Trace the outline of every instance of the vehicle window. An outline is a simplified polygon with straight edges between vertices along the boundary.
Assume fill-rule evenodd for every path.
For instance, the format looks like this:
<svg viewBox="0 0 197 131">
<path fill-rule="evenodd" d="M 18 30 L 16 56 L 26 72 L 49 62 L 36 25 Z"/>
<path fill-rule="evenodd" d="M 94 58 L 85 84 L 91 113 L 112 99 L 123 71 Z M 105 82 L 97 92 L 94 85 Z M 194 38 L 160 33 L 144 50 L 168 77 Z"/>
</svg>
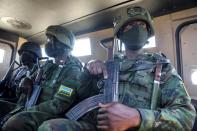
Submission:
<svg viewBox="0 0 197 131">
<path fill-rule="evenodd" d="M 2 79 L 6 72 L 9 68 L 11 58 L 12 54 L 12 49 L 9 45 L 5 43 L 0 41 L 0 69 L 1 67 L 0 74 L 0 79 Z"/>
<path fill-rule="evenodd" d="M 180 40 L 182 56 L 183 72 L 183 79 L 186 86 L 188 90 L 188 91 L 192 97 L 195 96 L 196 96 L 197 88 L 197 60 L 196 62 L 197 54 L 196 52 L 197 46 L 196 42 L 197 40 L 196 36 L 197 32 L 197 23 L 193 24 L 191 24 L 183 28 L 181 32 L 180 33 Z"/>
<path fill-rule="evenodd" d="M 86 56 L 91 55 L 91 48 L 90 43 L 91 45 L 90 40 L 89 38 L 79 38 L 81 39 L 77 39 L 75 42 L 74 48 L 72 52 L 73 56 L 79 57 L 82 56 Z"/>
<path fill-rule="evenodd" d="M 0 50 L 0 63 L 3 63 L 5 50 L 1 49 Z"/>
</svg>

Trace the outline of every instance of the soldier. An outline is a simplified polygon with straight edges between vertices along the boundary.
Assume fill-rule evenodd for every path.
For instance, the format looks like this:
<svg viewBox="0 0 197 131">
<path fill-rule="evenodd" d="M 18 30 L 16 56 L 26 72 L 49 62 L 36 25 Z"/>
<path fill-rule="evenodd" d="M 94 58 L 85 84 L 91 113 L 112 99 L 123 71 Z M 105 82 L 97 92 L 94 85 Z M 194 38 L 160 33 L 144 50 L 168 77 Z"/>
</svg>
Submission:
<svg viewBox="0 0 197 131">
<path fill-rule="evenodd" d="M 115 102 L 104 104 L 99 104 L 100 108 L 98 112 L 97 119 L 98 120 L 97 129 L 109 131 L 137 130 L 142 131 L 156 130 L 161 131 L 190 131 L 193 125 L 195 116 L 194 106 L 193 108 L 190 98 L 186 91 L 185 87 L 182 80 L 173 67 L 163 55 L 155 53 L 145 53 L 142 48 L 150 37 L 153 36 L 154 32 L 150 16 L 148 12 L 144 8 L 138 7 L 131 7 L 122 10 L 115 19 L 114 24 L 114 35 L 125 44 L 126 52 L 126 56 L 122 59 L 120 59 L 119 86 L 119 102 Z M 98 59 L 87 64 L 84 74 L 86 74 L 87 78 L 83 78 L 85 83 L 81 85 L 86 86 L 85 91 L 89 88 L 89 92 L 102 89 L 102 86 L 94 79 L 96 75 L 103 73 L 105 79 L 107 77 L 105 65 Z M 39 128 L 41 130 L 58 131 L 65 130 L 74 131 L 75 129 L 82 130 L 86 130 L 82 124 L 82 119 L 78 121 L 70 121 L 66 119 L 55 119 L 44 122 Z M 159 90 L 155 92 L 155 88 L 154 85 L 160 82 Z M 160 97 L 153 97 L 156 93 Z M 157 81 L 159 77 L 160 81 Z M 82 87 L 78 89 L 84 89 Z M 93 127 L 92 130 L 96 130 Z M 97 84 L 93 83 L 97 82 Z"/>
<path fill-rule="evenodd" d="M 7 100 L 13 100 L 11 99 L 16 98 L 16 92 L 20 91 L 19 90 L 19 84 L 22 79 L 23 78 L 29 73 L 33 73 L 35 69 L 36 66 L 35 66 L 37 58 L 40 57 L 41 57 L 41 51 L 40 47 L 37 43 L 31 42 L 25 42 L 23 44 L 18 51 L 20 63 L 19 68 L 14 71 L 14 75 L 11 78 L 8 83 L 9 85 L 8 84 L 9 89 L 9 93 L 6 92 L 2 94 L 2 98 L 6 99 L 7 97 Z M 3 86 L 2 82 L 1 85 Z M 18 92 L 17 94 L 19 95 Z M 18 99 L 13 99 L 16 100 Z"/>
<path fill-rule="evenodd" d="M 50 62 L 44 66 L 44 70 L 41 83 L 42 90 L 36 105 L 28 108 L 25 108 L 23 112 L 18 113 L 13 116 L 6 122 L 2 128 L 2 130 L 6 131 L 10 130 L 31 131 L 36 131 L 39 125 L 44 121 L 48 119 L 59 117 L 63 115 L 72 101 L 69 101 L 73 99 L 73 95 L 76 89 L 80 85 L 78 81 L 80 74 L 82 65 L 79 60 L 71 55 L 72 50 L 74 45 L 74 41 L 75 37 L 70 31 L 63 27 L 58 25 L 53 25 L 55 26 L 50 26 L 46 29 L 47 43 L 45 46 L 45 50 L 48 56 L 53 57 L 56 63 Z M 26 78 L 27 82 L 31 80 L 33 84 L 33 80 Z M 27 88 L 22 83 L 22 88 Z"/>
<path fill-rule="evenodd" d="M 17 90 L 16 91 L 19 98 L 21 91 L 19 87 L 19 85 L 21 81 L 24 77 L 32 75 L 36 70 L 37 68 L 37 59 L 41 57 L 42 57 L 41 50 L 40 46 L 38 46 L 40 45 L 34 42 L 25 42 L 18 51 L 18 53 L 20 57 L 20 62 L 22 66 L 19 68 L 13 77 L 16 80 L 12 81 L 12 85 L 16 85 L 15 86 Z"/>
<path fill-rule="evenodd" d="M 24 107 L 24 103 L 17 98 L 21 97 L 22 99 L 22 96 L 20 96 L 21 92 L 21 89 L 19 88 L 19 84 L 22 79 L 28 75 L 29 75 L 33 74 L 36 69 L 36 64 L 37 58 L 41 57 L 41 50 L 40 46 L 36 43 L 32 42 L 25 42 L 20 48 L 18 51 L 20 62 L 21 64 L 17 70 L 16 68 L 15 74 L 11 77 L 9 88 L 13 95 L 12 96 L 8 96 L 1 98 L 0 103 L 0 107 L 2 107 L 0 111 L 0 117 L 2 117 L 8 113 L 16 107 L 16 105 L 23 105 Z M 15 103 L 11 103 L 13 102 L 17 102 L 17 104 Z"/>
</svg>

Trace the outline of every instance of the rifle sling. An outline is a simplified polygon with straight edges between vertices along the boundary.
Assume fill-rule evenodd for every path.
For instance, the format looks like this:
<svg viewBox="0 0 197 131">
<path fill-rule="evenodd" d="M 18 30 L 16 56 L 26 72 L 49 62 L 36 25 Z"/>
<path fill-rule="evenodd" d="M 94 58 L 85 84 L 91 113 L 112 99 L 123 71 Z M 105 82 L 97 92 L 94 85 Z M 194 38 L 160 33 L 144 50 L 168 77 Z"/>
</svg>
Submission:
<svg viewBox="0 0 197 131">
<path fill-rule="evenodd" d="M 155 74 L 154 82 L 152 94 L 151 103 L 151 108 L 152 110 L 156 109 L 158 100 L 158 98 L 160 90 L 160 81 L 161 77 L 162 65 L 163 64 L 159 63 L 159 60 L 156 65 Z"/>
</svg>

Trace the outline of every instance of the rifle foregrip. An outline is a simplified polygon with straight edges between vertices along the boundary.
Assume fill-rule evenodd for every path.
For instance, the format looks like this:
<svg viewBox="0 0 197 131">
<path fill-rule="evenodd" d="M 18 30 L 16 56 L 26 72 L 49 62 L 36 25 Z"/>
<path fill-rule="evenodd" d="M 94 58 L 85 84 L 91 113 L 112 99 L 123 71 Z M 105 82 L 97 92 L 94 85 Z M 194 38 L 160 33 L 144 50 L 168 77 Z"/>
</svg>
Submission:
<svg viewBox="0 0 197 131">
<path fill-rule="evenodd" d="M 77 120 L 85 114 L 90 111 L 96 108 L 98 108 L 98 104 L 103 102 L 103 94 L 98 94 L 100 95 L 96 95 L 88 98 L 82 101 L 69 110 L 65 115 L 65 117 L 71 120 Z"/>
</svg>

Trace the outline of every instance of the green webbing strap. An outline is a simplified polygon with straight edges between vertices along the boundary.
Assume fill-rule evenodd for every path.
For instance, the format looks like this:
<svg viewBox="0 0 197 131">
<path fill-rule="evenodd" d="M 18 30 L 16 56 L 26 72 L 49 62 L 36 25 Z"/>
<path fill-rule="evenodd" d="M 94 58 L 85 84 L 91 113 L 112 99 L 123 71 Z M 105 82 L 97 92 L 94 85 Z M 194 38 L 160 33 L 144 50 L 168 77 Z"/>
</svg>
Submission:
<svg viewBox="0 0 197 131">
<path fill-rule="evenodd" d="M 162 63 L 159 62 L 161 61 L 157 61 L 156 67 L 155 74 L 154 82 L 152 95 L 151 104 L 151 110 L 152 110 L 156 109 L 157 105 L 158 98 L 160 89 L 160 83 L 161 73 L 162 67 Z"/>
<path fill-rule="evenodd" d="M 53 87 L 57 81 L 60 74 L 63 68 L 63 66 L 61 65 L 59 65 L 54 77 L 53 78 L 53 79 L 50 83 L 51 87 L 53 88 Z"/>
</svg>

